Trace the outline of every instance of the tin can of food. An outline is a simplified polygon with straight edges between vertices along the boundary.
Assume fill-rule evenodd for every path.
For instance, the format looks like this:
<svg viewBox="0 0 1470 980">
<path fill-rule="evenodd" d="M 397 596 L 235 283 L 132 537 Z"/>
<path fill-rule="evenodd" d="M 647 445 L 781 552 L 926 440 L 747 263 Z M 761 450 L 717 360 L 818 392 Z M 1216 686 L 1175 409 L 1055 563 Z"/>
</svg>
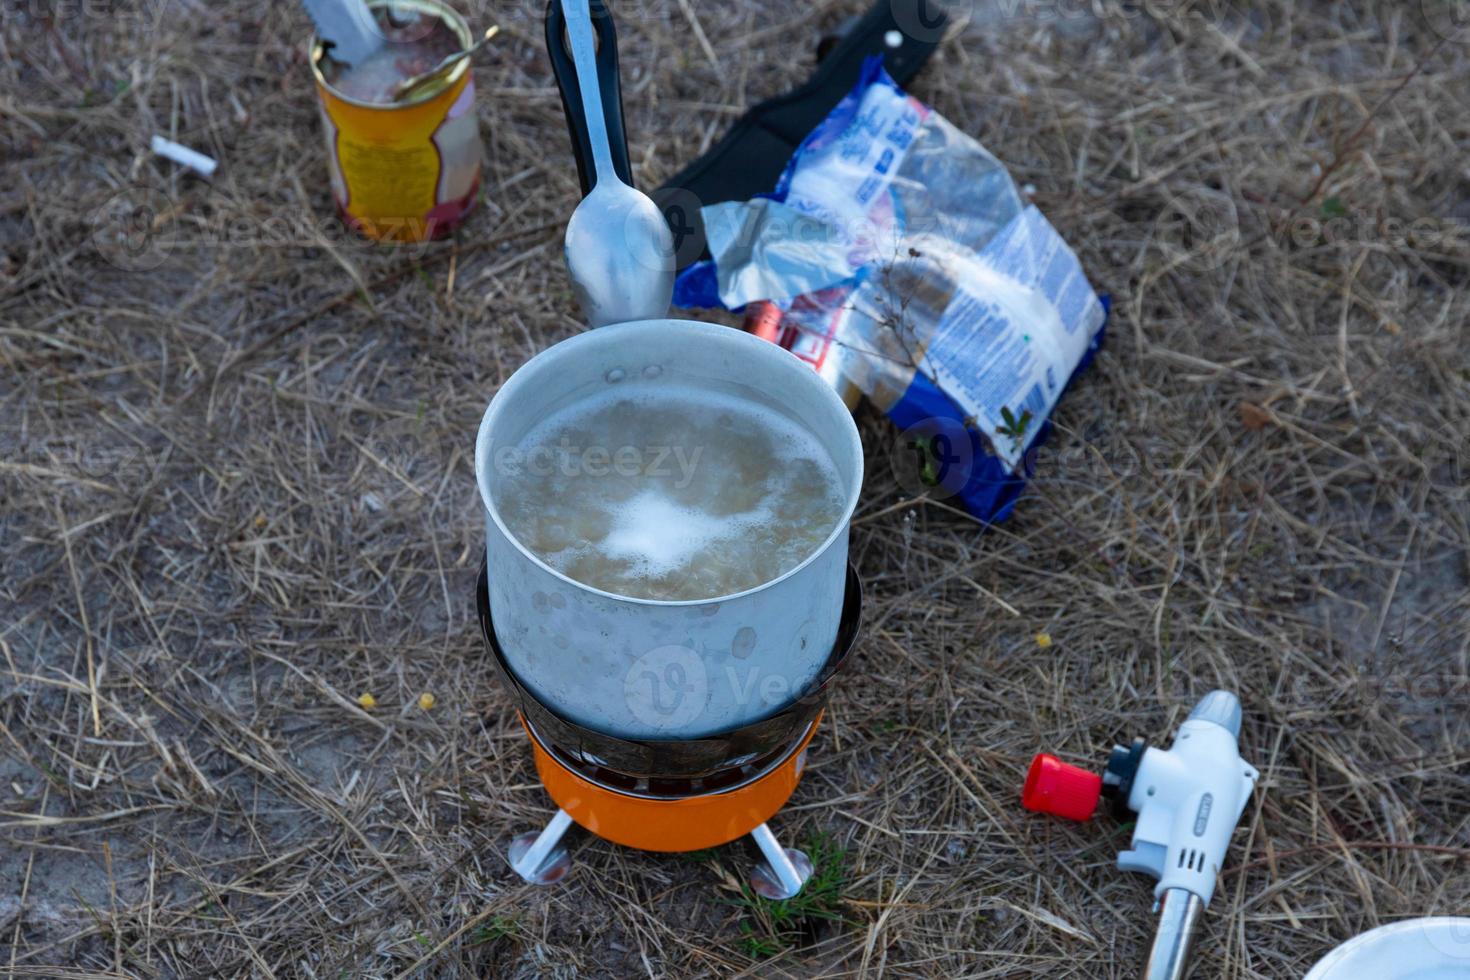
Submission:
<svg viewBox="0 0 1470 980">
<path fill-rule="evenodd" d="M 481 180 L 482 154 L 474 103 L 475 90 L 469 57 L 459 60 L 441 78 L 403 102 L 393 102 L 386 94 L 373 98 L 347 84 L 352 78 L 332 59 L 319 38 L 312 37 L 309 54 L 323 121 L 333 194 L 344 221 L 371 239 L 412 243 L 445 236 L 466 218 L 476 203 Z M 414 38 L 449 33 L 452 50 L 459 50 L 473 43 L 469 27 L 459 14 L 436 0 L 381 0 L 368 4 L 389 39 L 390 54 L 410 50 Z M 400 60 L 405 76 L 432 66 L 437 57 L 420 68 Z M 416 29 L 394 27 L 398 22 L 417 25 Z"/>
</svg>

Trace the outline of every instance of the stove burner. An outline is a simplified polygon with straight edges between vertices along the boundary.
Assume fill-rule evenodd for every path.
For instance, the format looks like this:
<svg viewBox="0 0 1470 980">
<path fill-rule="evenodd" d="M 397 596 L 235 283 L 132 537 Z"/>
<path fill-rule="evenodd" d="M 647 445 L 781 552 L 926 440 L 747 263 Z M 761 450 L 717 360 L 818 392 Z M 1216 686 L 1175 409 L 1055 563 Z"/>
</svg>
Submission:
<svg viewBox="0 0 1470 980">
<path fill-rule="evenodd" d="M 579 759 L 565 753 L 539 735 L 523 715 L 522 720 L 528 733 L 556 763 L 600 787 L 620 794 L 654 800 L 676 800 L 698 795 L 730 791 L 758 780 L 786 761 L 809 739 L 820 719 L 820 712 L 795 743 L 778 747 L 763 756 L 701 776 L 671 777 L 649 777 L 629 775 Z"/>
<path fill-rule="evenodd" d="M 551 885 L 570 870 L 570 856 L 560 841 L 574 821 L 609 841 L 647 850 L 679 852 L 716 846 L 749 834 L 765 859 L 750 876 L 753 890 L 769 899 L 786 899 L 798 894 L 811 873 L 811 861 L 799 850 L 782 847 L 766 823 L 788 800 L 804 770 L 806 750 L 820 720 L 830 682 L 846 664 L 859 630 L 862 599 L 860 582 L 850 565 L 837 641 L 815 684 L 801 697 L 765 717 L 716 735 L 683 741 L 626 739 L 579 725 L 543 703 L 519 682 L 505 661 L 492 623 L 486 567 L 482 566 L 478 584 L 478 607 L 484 639 L 501 677 L 518 702 L 521 719 L 532 744 L 538 776 L 559 809 L 541 832 L 520 835 L 510 843 L 509 863 L 526 882 Z"/>
</svg>

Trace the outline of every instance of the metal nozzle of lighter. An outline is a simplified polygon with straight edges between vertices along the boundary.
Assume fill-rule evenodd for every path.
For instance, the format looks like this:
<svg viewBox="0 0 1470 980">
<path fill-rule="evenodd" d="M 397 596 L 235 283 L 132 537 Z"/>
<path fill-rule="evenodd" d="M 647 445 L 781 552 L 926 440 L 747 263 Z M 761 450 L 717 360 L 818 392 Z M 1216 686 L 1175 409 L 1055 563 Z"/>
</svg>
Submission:
<svg viewBox="0 0 1470 980">
<path fill-rule="evenodd" d="M 1183 889 L 1168 889 L 1154 906 L 1159 918 L 1154 942 L 1143 974 L 1144 980 L 1180 980 L 1184 977 L 1198 922 L 1205 905 L 1198 895 Z"/>
</svg>

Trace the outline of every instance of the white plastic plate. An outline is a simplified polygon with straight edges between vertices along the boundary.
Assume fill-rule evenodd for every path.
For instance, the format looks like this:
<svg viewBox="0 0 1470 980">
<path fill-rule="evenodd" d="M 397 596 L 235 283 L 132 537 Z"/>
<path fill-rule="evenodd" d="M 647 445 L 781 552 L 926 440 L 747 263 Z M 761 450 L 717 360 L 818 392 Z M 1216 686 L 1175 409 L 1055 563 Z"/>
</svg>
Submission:
<svg viewBox="0 0 1470 980">
<path fill-rule="evenodd" d="M 1470 980 L 1470 918 L 1438 917 L 1402 921 L 1369 931 L 1336 948 L 1307 974 L 1304 980 L 1458 980 Z"/>
</svg>

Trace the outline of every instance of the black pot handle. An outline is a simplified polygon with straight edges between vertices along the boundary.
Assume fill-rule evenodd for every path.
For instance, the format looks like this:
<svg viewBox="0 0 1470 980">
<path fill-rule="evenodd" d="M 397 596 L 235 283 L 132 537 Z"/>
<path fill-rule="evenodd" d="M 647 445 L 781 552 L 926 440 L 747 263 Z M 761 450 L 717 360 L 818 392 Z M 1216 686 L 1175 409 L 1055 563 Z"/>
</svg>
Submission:
<svg viewBox="0 0 1470 980">
<path fill-rule="evenodd" d="M 590 192 L 595 175 L 578 80 L 571 52 L 565 41 L 565 17 L 560 0 L 549 0 L 545 20 L 547 50 L 560 95 L 584 196 Z M 610 11 L 603 0 L 588 0 L 597 42 L 596 63 L 613 164 L 617 174 L 629 187 L 633 185 L 620 90 L 616 35 Z"/>
</svg>

